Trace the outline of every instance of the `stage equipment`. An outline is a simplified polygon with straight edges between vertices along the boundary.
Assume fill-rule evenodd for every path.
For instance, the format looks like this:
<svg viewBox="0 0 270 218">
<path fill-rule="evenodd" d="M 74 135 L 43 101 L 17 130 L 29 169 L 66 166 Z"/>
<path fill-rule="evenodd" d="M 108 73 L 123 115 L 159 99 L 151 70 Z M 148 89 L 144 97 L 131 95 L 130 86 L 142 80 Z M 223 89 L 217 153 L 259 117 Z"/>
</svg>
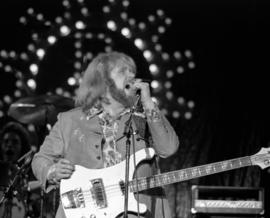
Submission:
<svg viewBox="0 0 270 218">
<path fill-rule="evenodd" d="M 27 124 L 41 125 L 43 126 L 49 124 L 53 125 L 57 119 L 57 115 L 59 112 L 63 112 L 73 108 L 74 107 L 74 103 L 73 99 L 61 96 L 55 95 L 43 95 L 39 96 L 33 96 L 20 99 L 14 103 L 12 103 L 7 114 L 22 123 Z"/>
<path fill-rule="evenodd" d="M 264 188 L 237 187 L 223 186 L 198 186 L 194 185 L 196 186 L 192 186 L 192 205 L 191 212 L 194 216 L 198 218 L 202 217 L 206 218 L 210 217 L 214 217 L 216 218 L 225 216 L 228 217 L 263 217 L 264 213 Z"/>
</svg>

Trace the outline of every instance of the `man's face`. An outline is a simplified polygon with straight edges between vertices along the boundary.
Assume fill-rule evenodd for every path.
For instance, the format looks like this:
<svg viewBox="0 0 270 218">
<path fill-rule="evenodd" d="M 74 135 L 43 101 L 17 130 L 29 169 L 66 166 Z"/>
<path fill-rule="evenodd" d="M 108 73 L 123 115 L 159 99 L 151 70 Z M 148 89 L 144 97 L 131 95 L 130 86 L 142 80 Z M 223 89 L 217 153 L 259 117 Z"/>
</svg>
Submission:
<svg viewBox="0 0 270 218">
<path fill-rule="evenodd" d="M 135 76 L 135 74 L 131 71 L 129 67 L 125 66 L 123 67 L 116 67 L 112 70 L 111 74 L 111 78 L 114 82 L 115 83 L 115 87 L 110 88 L 110 93 L 114 99 L 121 103 L 123 105 L 128 107 L 129 106 L 133 105 L 133 104 L 135 100 L 135 96 L 136 90 L 131 88 L 126 88 L 126 84 L 131 84 L 133 80 L 134 82 Z"/>
<path fill-rule="evenodd" d="M 19 157 L 21 152 L 22 147 L 20 138 L 16 133 L 12 132 L 8 132 L 4 134 L 3 139 L 1 146 L 2 153 L 3 155 L 4 161 L 12 162 L 16 161 Z"/>
</svg>

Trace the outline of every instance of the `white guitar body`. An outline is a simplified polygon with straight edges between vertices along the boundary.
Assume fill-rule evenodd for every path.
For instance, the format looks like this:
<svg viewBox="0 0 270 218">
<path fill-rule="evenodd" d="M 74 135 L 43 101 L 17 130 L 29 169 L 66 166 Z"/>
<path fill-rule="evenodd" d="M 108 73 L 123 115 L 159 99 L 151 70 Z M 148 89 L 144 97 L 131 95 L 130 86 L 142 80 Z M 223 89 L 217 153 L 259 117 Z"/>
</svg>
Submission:
<svg viewBox="0 0 270 218">
<path fill-rule="evenodd" d="M 111 167 L 100 169 L 90 169 L 77 165 L 75 166 L 75 170 L 71 177 L 72 178 L 61 180 L 60 189 L 60 196 L 65 214 L 67 218 L 115 218 L 124 211 L 124 193 L 121 187 L 120 183 L 125 181 L 125 165 L 126 161 L 124 161 Z M 129 181 L 131 181 L 137 164 L 145 159 L 151 159 L 154 155 L 154 150 L 151 148 L 147 148 L 136 152 L 136 164 L 134 167 L 134 156 L 131 154 L 129 166 Z M 137 213 L 137 202 L 133 193 L 129 192 L 128 205 L 128 211 Z M 139 212 L 142 214 L 146 212 L 147 208 L 144 204 L 139 204 Z"/>
</svg>

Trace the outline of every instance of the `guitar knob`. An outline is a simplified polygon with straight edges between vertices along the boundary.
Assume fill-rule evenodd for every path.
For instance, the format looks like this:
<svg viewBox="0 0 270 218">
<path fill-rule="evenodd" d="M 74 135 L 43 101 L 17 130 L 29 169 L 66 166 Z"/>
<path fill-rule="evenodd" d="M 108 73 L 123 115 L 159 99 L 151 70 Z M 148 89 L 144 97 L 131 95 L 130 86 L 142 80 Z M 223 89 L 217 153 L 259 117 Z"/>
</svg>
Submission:
<svg viewBox="0 0 270 218">
<path fill-rule="evenodd" d="M 90 218 L 96 218 L 96 215 L 92 214 L 91 213 Z"/>
</svg>

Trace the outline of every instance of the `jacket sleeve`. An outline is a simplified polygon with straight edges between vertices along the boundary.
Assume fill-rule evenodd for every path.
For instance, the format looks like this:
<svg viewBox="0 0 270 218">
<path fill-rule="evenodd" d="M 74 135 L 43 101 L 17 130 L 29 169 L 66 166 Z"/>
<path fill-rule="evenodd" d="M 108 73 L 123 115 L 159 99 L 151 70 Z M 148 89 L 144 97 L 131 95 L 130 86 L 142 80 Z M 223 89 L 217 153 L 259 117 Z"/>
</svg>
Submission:
<svg viewBox="0 0 270 218">
<path fill-rule="evenodd" d="M 165 158 L 174 154 L 178 149 L 179 145 L 179 141 L 178 137 L 175 132 L 175 131 L 169 122 L 166 118 L 158 108 L 156 108 L 154 112 L 156 114 L 149 115 L 148 116 L 146 112 L 148 126 L 150 131 L 151 137 L 153 141 L 153 146 L 157 153 L 160 157 Z"/>
<path fill-rule="evenodd" d="M 53 127 L 41 146 L 39 152 L 34 155 L 32 162 L 32 169 L 34 174 L 39 181 L 40 181 L 43 188 L 46 192 L 48 192 L 54 188 L 56 188 L 56 185 L 50 184 L 48 183 L 47 179 L 47 175 L 49 170 L 51 166 L 64 156 L 64 143 L 61 131 L 61 114 L 58 115 L 58 120 Z"/>
</svg>

